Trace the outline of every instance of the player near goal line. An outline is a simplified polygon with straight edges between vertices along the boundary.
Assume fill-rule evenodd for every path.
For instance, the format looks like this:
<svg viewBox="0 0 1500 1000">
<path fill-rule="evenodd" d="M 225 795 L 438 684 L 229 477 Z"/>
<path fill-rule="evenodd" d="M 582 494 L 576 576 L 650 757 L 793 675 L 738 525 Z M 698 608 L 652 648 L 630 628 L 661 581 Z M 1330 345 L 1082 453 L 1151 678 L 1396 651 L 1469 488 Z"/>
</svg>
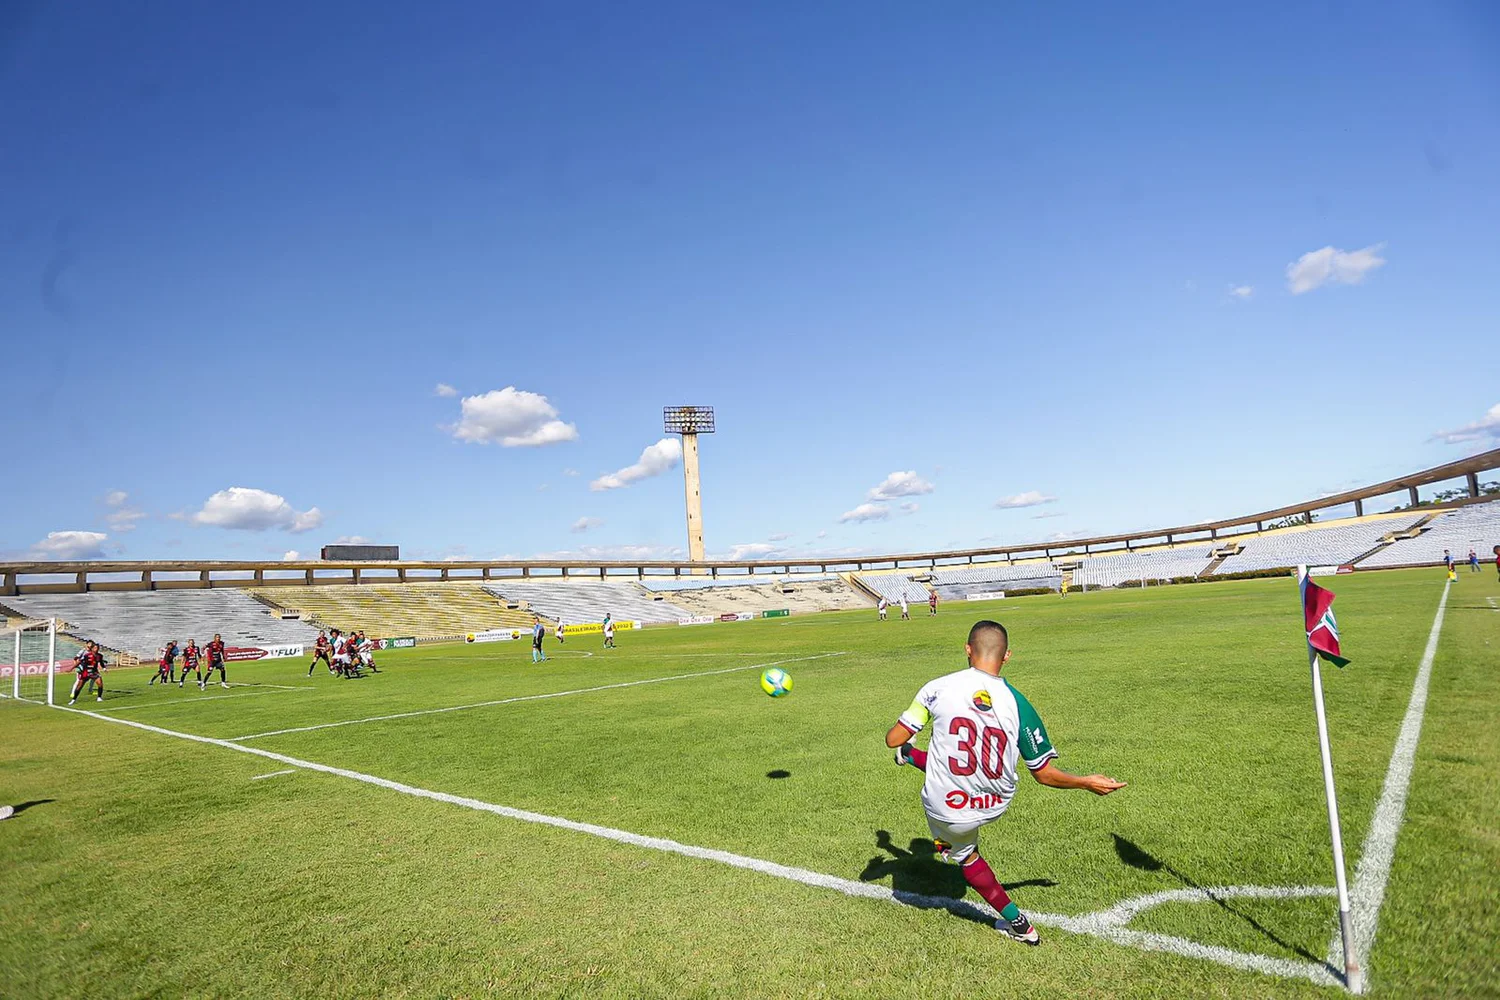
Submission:
<svg viewBox="0 0 1500 1000">
<path fill-rule="evenodd" d="M 1033 946 L 1040 943 L 1039 933 L 1012 900 L 978 850 L 979 829 L 1003 815 L 1016 792 L 1017 761 L 1022 759 L 1037 782 L 1054 788 L 1087 790 L 1103 796 L 1126 785 L 1101 774 L 1081 776 L 1063 771 L 1052 762 L 1058 756 L 1037 713 L 1024 696 L 998 675 L 1010 655 L 1007 630 L 995 621 L 983 620 L 971 627 L 965 647 L 969 668 L 929 681 L 887 733 L 886 744 L 894 750 L 897 765 L 910 764 L 925 772 L 921 800 L 934 841 L 944 860 L 958 864 L 965 879 L 1001 916 L 994 927 L 1010 938 Z M 930 726 L 929 746 L 925 751 L 909 744 L 916 734 Z"/>
</svg>

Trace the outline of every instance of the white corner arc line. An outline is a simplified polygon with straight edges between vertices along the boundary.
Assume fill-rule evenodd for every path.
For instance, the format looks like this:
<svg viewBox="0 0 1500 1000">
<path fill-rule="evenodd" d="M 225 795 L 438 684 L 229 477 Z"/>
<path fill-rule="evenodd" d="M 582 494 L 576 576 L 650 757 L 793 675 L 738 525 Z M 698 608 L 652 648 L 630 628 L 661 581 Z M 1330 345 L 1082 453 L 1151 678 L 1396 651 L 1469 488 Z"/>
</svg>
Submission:
<svg viewBox="0 0 1500 1000">
<path fill-rule="evenodd" d="M 1377 932 L 1379 915 L 1393 862 L 1395 850 L 1401 827 L 1427 702 L 1429 684 L 1451 584 L 1445 582 L 1424 652 L 1413 684 L 1411 697 L 1397 737 L 1384 782 L 1359 859 L 1350 896 L 1350 914 L 1356 958 L 1361 968 L 1366 968 Z M 1341 936 L 1336 928 L 1328 949 L 1329 964 L 1343 969 Z"/>
<path fill-rule="evenodd" d="M 422 710 L 276 730 L 228 738 L 229 742 L 239 742 L 269 737 L 369 723 L 395 720 L 553 698 L 745 671 L 778 665 L 845 655 L 845 650 L 776 660 L 763 663 L 745 664 L 727 668 L 608 684 L 585 688 L 492 700 L 476 703 Z"/>
<path fill-rule="evenodd" d="M 291 768 L 254 776 L 249 779 L 253 781 L 266 779 L 296 773 L 297 768 Z"/>
<path fill-rule="evenodd" d="M 227 740 L 174 731 L 144 723 L 64 706 L 54 708 L 157 734 L 217 746 L 283 763 L 292 767 L 331 774 L 405 794 L 490 813 L 515 820 L 577 832 L 625 844 L 728 865 L 851 896 L 890 902 L 923 909 L 939 909 L 971 919 L 994 920 L 996 915 L 986 904 L 895 890 L 880 884 L 862 882 L 718 850 L 528 811 L 418 787 L 359 772 L 300 759 Z M 1117 944 L 1214 962 L 1238 969 L 1288 978 L 1302 978 L 1321 985 L 1338 985 L 1340 981 L 1326 966 L 1311 962 L 1246 953 L 1172 936 L 1132 930 L 1116 925 L 1118 907 L 1077 917 L 1035 912 L 1028 914 L 1034 923 L 1092 936 Z M 1326 894 L 1332 891 L 1300 887 L 1268 888 L 1248 886 L 1173 891 L 1151 895 L 1149 905 L 1175 901 L 1199 901 L 1230 895 Z"/>
</svg>

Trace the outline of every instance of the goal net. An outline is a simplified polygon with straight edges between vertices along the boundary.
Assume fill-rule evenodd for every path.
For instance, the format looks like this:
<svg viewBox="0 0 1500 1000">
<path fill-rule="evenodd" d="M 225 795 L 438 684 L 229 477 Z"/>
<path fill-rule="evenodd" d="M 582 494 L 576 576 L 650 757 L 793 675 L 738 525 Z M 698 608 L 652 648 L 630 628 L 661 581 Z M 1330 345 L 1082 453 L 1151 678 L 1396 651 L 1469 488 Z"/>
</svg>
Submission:
<svg viewBox="0 0 1500 1000">
<path fill-rule="evenodd" d="M 56 620 L 12 623 L 0 636 L 0 695 L 7 697 L 52 705 L 56 692 L 56 683 L 62 683 L 64 695 L 70 682 L 75 657 L 81 647 L 77 641 L 58 633 Z M 60 682 L 56 679 L 58 674 L 63 676 Z"/>
</svg>

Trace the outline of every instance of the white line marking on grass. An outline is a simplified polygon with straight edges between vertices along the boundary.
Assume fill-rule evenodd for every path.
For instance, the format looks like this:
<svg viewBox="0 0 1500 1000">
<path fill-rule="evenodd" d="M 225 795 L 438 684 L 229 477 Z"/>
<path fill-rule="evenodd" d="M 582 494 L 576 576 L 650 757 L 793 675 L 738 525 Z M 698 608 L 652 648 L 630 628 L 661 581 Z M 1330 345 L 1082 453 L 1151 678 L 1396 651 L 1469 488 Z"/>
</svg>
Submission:
<svg viewBox="0 0 1500 1000">
<path fill-rule="evenodd" d="M 492 700 L 476 703 L 400 713 L 269 731 L 229 738 L 232 743 L 289 734 L 314 731 L 352 725 L 417 717 L 582 694 L 717 675 L 844 655 L 842 651 L 776 660 L 762 663 L 740 665 L 728 668 L 622 682 L 570 690 Z"/>
<path fill-rule="evenodd" d="M 293 768 L 291 769 L 280 770 L 251 777 L 249 780 L 261 780 L 274 777 L 292 774 L 296 773 L 297 769 Z"/>
<path fill-rule="evenodd" d="M 106 706 L 102 711 L 119 712 L 153 708 L 176 707 L 199 704 L 211 701 L 282 694 L 292 692 L 313 690 L 309 687 L 304 688 L 289 688 L 282 690 L 276 690 L 196 697 L 184 696 L 168 701 L 124 705 L 117 708 Z"/>
<path fill-rule="evenodd" d="M 1425 711 L 1430 677 L 1451 584 L 1445 583 L 1389 765 L 1384 784 L 1361 852 L 1350 897 L 1350 913 L 1356 958 L 1361 968 L 1367 968 L 1378 926 L 1379 913 L 1391 870 L 1396 844 L 1404 819 L 1404 811 Z M 1329 946 L 1329 964 L 1343 969 L 1341 936 L 1336 928 Z"/>
<path fill-rule="evenodd" d="M 1486 599 L 1492 610 L 1500 612 L 1500 605 L 1494 597 L 1487 597 Z"/>
<path fill-rule="evenodd" d="M 962 899 L 917 894 L 718 850 L 528 811 L 419 787 L 337 767 L 304 760 L 226 740 L 185 733 L 81 709 L 54 706 L 62 710 L 163 735 L 234 750 L 291 766 L 338 776 L 409 795 L 490 813 L 514 820 L 553 827 L 621 843 L 728 865 L 847 895 L 927 909 L 940 909 L 967 918 L 990 922 L 997 916 L 987 905 Z M 1074 916 L 1029 912 L 1034 923 L 1087 935 L 1143 950 L 1165 952 L 1214 962 L 1234 968 L 1292 978 L 1303 978 L 1321 985 L 1337 985 L 1340 981 L 1327 967 L 1310 962 L 1245 953 L 1170 936 L 1130 930 L 1120 925 L 1142 910 L 1166 902 L 1191 902 L 1233 897 L 1328 895 L 1334 890 L 1308 887 L 1272 888 L 1243 886 L 1168 891 L 1129 901 L 1099 913 Z"/>
</svg>

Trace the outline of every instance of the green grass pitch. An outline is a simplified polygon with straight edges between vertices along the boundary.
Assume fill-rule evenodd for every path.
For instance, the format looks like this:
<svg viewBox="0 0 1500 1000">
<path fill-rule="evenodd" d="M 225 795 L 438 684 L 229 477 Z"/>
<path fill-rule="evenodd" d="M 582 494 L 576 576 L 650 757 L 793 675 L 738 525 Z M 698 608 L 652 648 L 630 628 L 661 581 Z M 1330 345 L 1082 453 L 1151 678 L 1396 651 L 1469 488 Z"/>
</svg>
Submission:
<svg viewBox="0 0 1500 1000">
<path fill-rule="evenodd" d="M 892 765 L 881 736 L 925 680 L 963 665 L 962 637 L 976 618 L 996 616 L 1010 628 L 1014 655 L 1005 674 L 1040 710 L 1068 770 L 1106 772 L 1131 784 L 1108 799 L 1043 788 L 1024 776 L 1011 812 L 985 831 L 980 848 L 1025 910 L 1083 916 L 1148 893 L 1197 886 L 1332 886 L 1331 856 L 1294 581 L 1254 581 L 943 606 L 939 617 L 879 623 L 871 611 L 618 634 L 618 650 L 580 636 L 532 666 L 526 642 L 425 648 L 381 654 L 382 675 L 342 682 L 293 660 L 230 666 L 230 691 L 147 688 L 148 670 L 112 670 L 103 715 L 220 739 L 509 699 L 501 704 L 257 737 L 242 744 L 429 790 L 934 897 L 964 896 L 962 876 L 933 858 L 918 799 L 919 773 Z M 0 700 L 0 802 L 35 803 L 0 825 L 0 995 L 11 997 L 673 997 L 694 996 L 987 997 L 1338 996 L 1337 988 L 1043 927 L 1043 947 L 1027 950 L 963 915 L 858 897 L 743 868 L 485 812 L 194 741 Z M 1464 571 L 1448 599 L 1409 799 L 1368 971 L 1370 996 L 1500 996 L 1500 585 Z M 1444 584 L 1436 569 L 1331 578 L 1350 668 L 1324 672 L 1350 877 L 1359 858 Z M 1271 958 L 1323 962 L 1334 927 L 1334 902 L 1322 897 L 1168 904 L 1141 912 L 1129 927 Z M 790 697 L 764 697 L 755 664 L 780 662 L 796 680 Z"/>
</svg>

